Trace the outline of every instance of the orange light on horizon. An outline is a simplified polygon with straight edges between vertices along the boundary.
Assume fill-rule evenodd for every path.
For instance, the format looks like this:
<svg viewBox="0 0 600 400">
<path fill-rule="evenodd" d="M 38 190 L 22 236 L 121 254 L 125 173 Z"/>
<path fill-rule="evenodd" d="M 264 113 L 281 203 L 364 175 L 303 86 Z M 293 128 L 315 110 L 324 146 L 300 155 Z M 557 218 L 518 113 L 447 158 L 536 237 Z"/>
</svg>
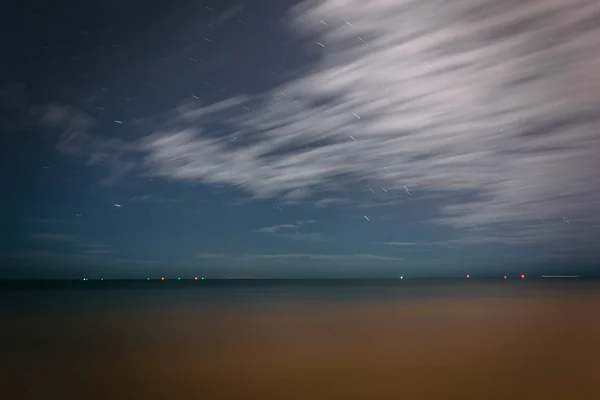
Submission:
<svg viewBox="0 0 600 400">
<path fill-rule="evenodd" d="M 504 275 L 504 279 L 507 279 L 507 277 L 508 276 Z"/>
<path fill-rule="evenodd" d="M 164 281 L 166 279 L 163 277 L 161 277 L 161 281 Z"/>
</svg>

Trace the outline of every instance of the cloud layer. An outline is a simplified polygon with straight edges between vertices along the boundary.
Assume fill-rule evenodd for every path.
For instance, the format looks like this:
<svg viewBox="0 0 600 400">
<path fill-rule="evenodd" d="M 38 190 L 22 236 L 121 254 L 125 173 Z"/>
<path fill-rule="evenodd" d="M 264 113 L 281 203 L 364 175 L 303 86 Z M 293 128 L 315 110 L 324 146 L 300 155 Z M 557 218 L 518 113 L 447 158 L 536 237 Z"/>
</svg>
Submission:
<svg viewBox="0 0 600 400">
<path fill-rule="evenodd" d="M 600 116 L 600 24 L 600 3 L 593 0 L 505 1 L 484 0 L 428 1 L 404 0 L 329 0 L 304 3 L 290 11 L 290 30 L 305 40 L 306 52 L 319 54 L 319 61 L 306 75 L 255 98 L 235 97 L 216 104 L 188 102 L 167 114 L 159 129 L 134 142 L 99 140 L 88 133 L 92 123 L 72 110 L 68 119 L 63 108 L 49 109 L 45 121 L 67 127 L 59 146 L 64 152 L 83 151 L 92 163 L 105 163 L 111 169 L 111 180 L 127 170 L 174 180 L 235 186 L 258 198 L 278 198 L 284 201 L 311 201 L 317 206 L 346 201 L 354 195 L 343 188 L 346 183 L 380 187 L 387 189 L 377 195 L 394 204 L 393 191 L 408 188 L 446 198 L 432 221 L 459 229 L 479 228 L 477 237 L 518 238 L 527 243 L 562 239 L 585 240 L 600 227 L 596 205 L 600 203 Z M 469 199 L 453 200 L 468 193 Z"/>
</svg>

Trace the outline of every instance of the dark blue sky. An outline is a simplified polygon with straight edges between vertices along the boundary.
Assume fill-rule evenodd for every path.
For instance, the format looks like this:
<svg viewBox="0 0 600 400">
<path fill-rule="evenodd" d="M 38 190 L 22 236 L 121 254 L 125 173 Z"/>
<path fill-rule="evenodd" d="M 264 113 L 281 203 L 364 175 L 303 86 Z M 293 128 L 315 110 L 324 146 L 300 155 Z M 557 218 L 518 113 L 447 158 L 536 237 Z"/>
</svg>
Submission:
<svg viewBox="0 0 600 400">
<path fill-rule="evenodd" d="M 3 14 L 3 65 L 0 77 L 0 131 L 2 167 L 0 277 L 141 277 L 145 276 L 272 277 L 362 277 L 492 275 L 547 272 L 593 273 L 598 270 L 600 148 L 599 115 L 600 100 L 598 3 L 590 0 L 576 6 L 465 0 L 454 2 L 416 1 L 290 1 L 148 2 L 113 1 L 86 3 L 68 1 L 28 2 Z"/>
</svg>

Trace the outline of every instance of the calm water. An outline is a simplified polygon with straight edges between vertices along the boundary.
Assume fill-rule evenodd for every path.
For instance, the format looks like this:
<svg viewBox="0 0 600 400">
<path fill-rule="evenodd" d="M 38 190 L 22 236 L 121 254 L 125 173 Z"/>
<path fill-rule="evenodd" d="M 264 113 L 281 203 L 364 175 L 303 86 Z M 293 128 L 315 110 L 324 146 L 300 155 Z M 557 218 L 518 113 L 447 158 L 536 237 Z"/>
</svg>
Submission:
<svg viewBox="0 0 600 400">
<path fill-rule="evenodd" d="M 4 283 L 0 285 L 0 309 L 3 320 L 0 338 L 2 353 L 0 399 L 134 399 L 399 399 L 493 398 L 600 399 L 600 283 L 592 281 L 475 281 L 396 280 L 392 281 L 216 281 L 116 282 Z"/>
</svg>

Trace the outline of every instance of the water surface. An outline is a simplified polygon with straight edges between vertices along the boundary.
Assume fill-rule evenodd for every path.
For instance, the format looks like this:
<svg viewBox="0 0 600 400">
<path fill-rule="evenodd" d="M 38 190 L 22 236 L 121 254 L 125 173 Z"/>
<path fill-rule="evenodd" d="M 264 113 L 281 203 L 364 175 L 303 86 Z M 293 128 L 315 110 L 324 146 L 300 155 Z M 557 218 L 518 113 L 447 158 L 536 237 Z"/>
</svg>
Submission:
<svg viewBox="0 0 600 400">
<path fill-rule="evenodd" d="M 4 283 L 0 292 L 0 308 L 6 328 L 0 332 L 3 351 L 1 398 L 14 399 L 118 399 L 122 398 L 167 399 L 427 399 L 454 398 L 519 399 L 600 398 L 597 379 L 600 374 L 600 285 L 592 281 L 394 281 L 370 281 L 118 282 Z"/>
</svg>

